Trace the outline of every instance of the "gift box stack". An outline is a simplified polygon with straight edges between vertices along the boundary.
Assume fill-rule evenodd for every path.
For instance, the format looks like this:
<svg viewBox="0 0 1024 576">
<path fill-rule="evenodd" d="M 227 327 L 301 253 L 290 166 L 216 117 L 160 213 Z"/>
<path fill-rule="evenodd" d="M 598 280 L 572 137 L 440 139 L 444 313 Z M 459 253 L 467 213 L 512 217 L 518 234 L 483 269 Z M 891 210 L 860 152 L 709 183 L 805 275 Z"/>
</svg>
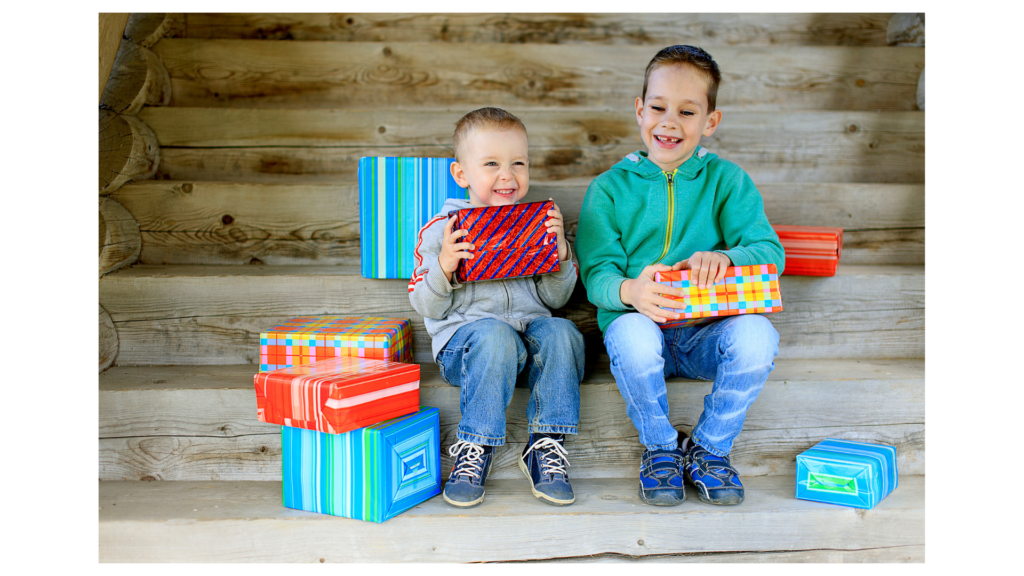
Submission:
<svg viewBox="0 0 1024 576">
<path fill-rule="evenodd" d="M 325 316 L 295 318 L 260 334 L 261 371 L 254 377 L 259 421 L 282 425 L 283 495 L 285 507 L 376 522 L 388 519 L 441 492 L 439 414 L 436 408 L 419 406 L 420 365 L 411 363 L 411 325 L 407 319 Z"/>
<path fill-rule="evenodd" d="M 784 274 L 789 275 L 820 276 L 830 277 L 835 275 L 842 251 L 843 228 L 778 225 L 773 227 L 780 239 L 786 258 Z"/>
<path fill-rule="evenodd" d="M 693 325 L 713 321 L 724 317 L 746 314 L 763 314 L 783 311 L 777 271 L 775 264 L 759 264 L 747 266 L 732 266 L 727 269 L 723 279 L 704 289 L 699 288 L 696 281 L 691 281 L 692 270 L 655 272 L 654 281 L 685 291 L 684 296 L 664 295 L 668 298 L 683 303 L 677 308 L 664 308 L 669 311 L 684 314 L 679 320 L 670 320 L 660 325 L 662 329 Z"/>
</svg>

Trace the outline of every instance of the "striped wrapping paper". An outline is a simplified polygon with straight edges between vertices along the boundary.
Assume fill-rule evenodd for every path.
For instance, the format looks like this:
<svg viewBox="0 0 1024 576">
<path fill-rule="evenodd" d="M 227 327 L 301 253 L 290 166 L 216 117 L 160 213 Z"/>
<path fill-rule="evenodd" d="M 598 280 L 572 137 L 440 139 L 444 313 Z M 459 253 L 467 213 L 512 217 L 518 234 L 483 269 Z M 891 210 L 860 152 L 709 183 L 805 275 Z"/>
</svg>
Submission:
<svg viewBox="0 0 1024 576">
<path fill-rule="evenodd" d="M 685 315 L 679 320 L 672 320 L 660 325 L 662 329 L 693 325 L 740 314 L 779 312 L 783 310 L 776 265 L 771 263 L 746 266 L 733 266 L 728 268 L 724 279 L 713 285 L 711 289 L 701 289 L 689 282 L 691 270 L 655 272 L 654 281 L 686 290 L 685 297 L 665 296 L 670 299 L 682 302 L 683 306 L 679 308 L 665 309 Z"/>
<path fill-rule="evenodd" d="M 459 241 L 474 243 L 474 258 L 460 260 L 456 272 L 458 282 L 480 281 L 540 274 L 558 271 L 557 234 L 549 234 L 544 224 L 548 219 L 547 212 L 553 208 L 553 201 L 545 201 L 505 206 L 464 209 L 456 211 L 457 219 L 452 229 L 465 229 L 470 233 Z"/>
<path fill-rule="evenodd" d="M 344 316 L 311 316 L 291 319 L 260 334 L 260 371 L 263 372 L 337 357 L 350 356 L 408 362 L 412 362 L 411 325 L 408 319 L 392 318 Z"/>
<path fill-rule="evenodd" d="M 283 504 L 289 508 L 382 523 L 441 492 L 439 414 L 438 408 L 423 407 L 416 413 L 341 434 L 330 434 L 282 426 L 283 472 Z"/>
<path fill-rule="evenodd" d="M 255 374 L 254 381 L 257 399 L 257 418 L 264 422 L 337 434 L 414 412 L 419 406 L 420 365 L 351 357 L 339 357 L 308 364 Z"/>
<path fill-rule="evenodd" d="M 419 231 L 431 218 L 440 212 L 446 199 L 451 198 L 468 199 L 468 192 L 456 184 L 449 171 L 454 159 L 440 158 L 362 157 L 358 164 L 361 265 L 362 276 L 366 278 L 411 278 L 414 271 L 413 253 Z"/>
<path fill-rule="evenodd" d="M 843 228 L 803 226 L 777 225 L 773 227 L 780 239 L 786 257 L 784 275 L 794 275 L 828 277 L 834 276 L 841 256 L 843 237 Z"/>
<path fill-rule="evenodd" d="M 859 508 L 871 509 L 898 486 L 898 475 L 896 463 L 896 449 L 892 446 L 828 438 L 795 457 L 797 464 L 795 498 Z"/>
</svg>

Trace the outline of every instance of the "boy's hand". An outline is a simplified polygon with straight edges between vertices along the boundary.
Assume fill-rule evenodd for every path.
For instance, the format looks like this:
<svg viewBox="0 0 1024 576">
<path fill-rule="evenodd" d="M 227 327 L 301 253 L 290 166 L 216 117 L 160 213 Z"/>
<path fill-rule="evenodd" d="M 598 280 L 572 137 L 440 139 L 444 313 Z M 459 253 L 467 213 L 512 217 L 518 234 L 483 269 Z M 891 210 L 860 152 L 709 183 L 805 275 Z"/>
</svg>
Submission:
<svg viewBox="0 0 1024 576">
<path fill-rule="evenodd" d="M 452 280 L 452 275 L 456 269 L 461 259 L 471 259 L 475 256 L 469 251 L 475 248 L 473 244 L 466 242 L 455 242 L 459 238 L 468 235 L 468 230 L 459 229 L 454 231 L 451 230 L 457 217 L 453 215 L 447 222 L 445 227 L 441 250 L 438 257 L 438 261 L 441 268 L 450 283 Z"/>
<path fill-rule="evenodd" d="M 553 201 L 553 199 L 549 198 L 553 203 L 553 209 L 548 211 L 547 214 L 552 219 L 545 221 L 548 233 L 556 232 L 557 236 L 558 261 L 564 261 L 567 256 L 567 244 L 565 240 L 563 218 L 559 208 Z"/>
<path fill-rule="evenodd" d="M 695 281 L 699 289 L 705 289 L 724 278 L 728 267 L 732 265 L 731 258 L 719 252 L 696 252 L 690 258 L 679 262 L 672 266 L 671 270 L 691 270 L 690 279 L 692 285 Z"/>
<path fill-rule="evenodd" d="M 636 279 L 628 279 L 620 285 L 620 298 L 624 304 L 631 305 L 638 311 L 658 323 L 663 323 L 669 320 L 675 320 L 681 318 L 683 314 L 668 311 L 661 307 L 677 308 L 682 307 L 680 302 L 674 301 L 661 295 L 666 294 L 684 297 L 682 289 L 669 286 L 653 281 L 654 272 L 673 270 L 665 264 L 655 264 L 645 268 Z"/>
</svg>

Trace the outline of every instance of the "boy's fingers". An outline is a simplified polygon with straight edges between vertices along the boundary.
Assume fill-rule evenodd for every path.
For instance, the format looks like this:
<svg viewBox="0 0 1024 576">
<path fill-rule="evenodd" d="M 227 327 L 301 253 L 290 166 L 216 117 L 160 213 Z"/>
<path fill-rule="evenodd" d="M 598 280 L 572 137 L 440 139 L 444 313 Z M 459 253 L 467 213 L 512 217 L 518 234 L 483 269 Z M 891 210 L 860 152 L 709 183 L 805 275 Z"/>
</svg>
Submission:
<svg viewBox="0 0 1024 576">
<path fill-rule="evenodd" d="M 672 271 L 677 271 L 687 269 L 689 269 L 689 263 L 686 259 L 682 261 L 678 262 L 671 267 Z"/>
<path fill-rule="evenodd" d="M 455 221 L 457 219 L 457 215 L 452 215 L 448 220 L 445 227 L 445 234 L 446 236 L 452 233 L 452 229 Z"/>
</svg>

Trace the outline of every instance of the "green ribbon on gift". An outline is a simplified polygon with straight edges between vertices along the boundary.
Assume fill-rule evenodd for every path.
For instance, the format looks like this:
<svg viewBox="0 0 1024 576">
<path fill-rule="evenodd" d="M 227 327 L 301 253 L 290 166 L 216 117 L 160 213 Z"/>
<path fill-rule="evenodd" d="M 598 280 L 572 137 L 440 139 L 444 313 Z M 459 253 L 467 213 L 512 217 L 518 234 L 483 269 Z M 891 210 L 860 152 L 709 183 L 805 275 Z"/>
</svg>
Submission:
<svg viewBox="0 0 1024 576">
<path fill-rule="evenodd" d="M 837 493 L 846 494 L 857 494 L 856 479 L 832 475 L 808 473 L 808 489 L 812 490 Z"/>
</svg>

